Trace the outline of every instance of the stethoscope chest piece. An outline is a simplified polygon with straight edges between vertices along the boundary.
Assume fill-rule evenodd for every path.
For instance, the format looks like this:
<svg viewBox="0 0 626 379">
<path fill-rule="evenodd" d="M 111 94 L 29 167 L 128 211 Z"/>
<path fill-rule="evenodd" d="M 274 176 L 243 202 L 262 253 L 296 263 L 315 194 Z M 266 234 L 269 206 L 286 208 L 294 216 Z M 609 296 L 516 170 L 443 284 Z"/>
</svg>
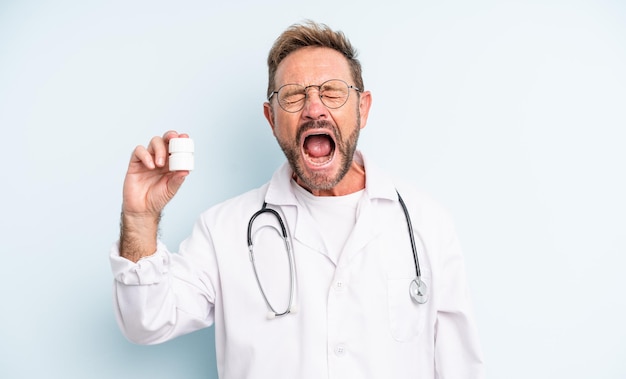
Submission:
<svg viewBox="0 0 626 379">
<path fill-rule="evenodd" d="M 425 304 L 428 300 L 428 289 L 426 284 L 418 276 L 411 281 L 409 290 L 411 298 L 418 304 Z"/>
</svg>

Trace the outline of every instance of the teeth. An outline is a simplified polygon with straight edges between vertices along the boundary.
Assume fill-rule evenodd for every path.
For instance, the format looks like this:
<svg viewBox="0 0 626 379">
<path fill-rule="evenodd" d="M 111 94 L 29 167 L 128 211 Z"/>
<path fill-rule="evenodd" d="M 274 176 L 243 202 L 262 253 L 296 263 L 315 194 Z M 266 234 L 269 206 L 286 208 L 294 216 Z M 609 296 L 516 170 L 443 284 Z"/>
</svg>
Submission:
<svg viewBox="0 0 626 379">
<path fill-rule="evenodd" d="M 321 166 L 331 161 L 332 160 L 332 156 L 328 156 L 328 159 L 321 161 L 315 160 L 312 158 L 307 154 L 305 154 L 307 158 L 308 161 L 313 165 L 317 166 Z"/>
<path fill-rule="evenodd" d="M 334 155 L 334 151 L 329 154 L 329 155 L 321 157 L 313 157 L 307 153 L 305 151 L 304 154 L 303 154 L 306 160 L 312 165 L 317 166 L 321 166 L 331 161 L 332 161 Z"/>
</svg>

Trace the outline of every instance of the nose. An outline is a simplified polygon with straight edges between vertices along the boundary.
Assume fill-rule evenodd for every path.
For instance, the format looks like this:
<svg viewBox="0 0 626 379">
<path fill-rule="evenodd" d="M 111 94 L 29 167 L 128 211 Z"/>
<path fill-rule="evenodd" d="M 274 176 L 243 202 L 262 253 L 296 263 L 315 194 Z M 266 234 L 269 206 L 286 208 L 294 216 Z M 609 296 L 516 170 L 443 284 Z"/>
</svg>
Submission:
<svg viewBox="0 0 626 379">
<path fill-rule="evenodd" d="M 305 104 L 302 113 L 302 117 L 315 120 L 328 117 L 328 108 L 323 104 L 321 100 L 319 91 L 319 87 L 314 86 L 310 86 L 305 89 L 307 95 L 305 100 Z"/>
</svg>

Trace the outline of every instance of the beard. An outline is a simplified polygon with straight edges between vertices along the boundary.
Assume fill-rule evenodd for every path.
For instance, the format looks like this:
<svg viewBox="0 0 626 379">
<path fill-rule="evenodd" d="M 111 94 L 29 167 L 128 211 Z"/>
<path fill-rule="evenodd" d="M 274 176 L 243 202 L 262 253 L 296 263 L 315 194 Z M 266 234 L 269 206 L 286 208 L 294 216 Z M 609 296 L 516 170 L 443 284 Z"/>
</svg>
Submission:
<svg viewBox="0 0 626 379">
<path fill-rule="evenodd" d="M 329 190 L 335 187 L 344 177 L 351 167 L 356 149 L 360 132 L 360 118 L 357 110 L 356 123 L 347 136 L 342 136 L 341 132 L 334 123 L 326 120 L 313 120 L 302 124 L 298 130 L 294 141 L 285 141 L 277 138 L 278 143 L 285 155 L 291 167 L 295 174 L 308 190 Z M 339 169 L 333 174 L 327 174 L 319 172 L 309 172 L 302 160 L 303 158 L 301 153 L 304 148 L 300 145 L 302 138 L 302 134 L 312 129 L 322 129 L 331 133 L 334 144 L 333 159 L 339 161 Z"/>
</svg>

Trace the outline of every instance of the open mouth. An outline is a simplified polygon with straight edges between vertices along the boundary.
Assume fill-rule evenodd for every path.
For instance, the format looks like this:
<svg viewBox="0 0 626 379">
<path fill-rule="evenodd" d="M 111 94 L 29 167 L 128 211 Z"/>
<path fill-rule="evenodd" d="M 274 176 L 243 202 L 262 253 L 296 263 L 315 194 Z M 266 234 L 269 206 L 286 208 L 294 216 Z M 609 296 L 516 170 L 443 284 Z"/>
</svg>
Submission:
<svg viewBox="0 0 626 379">
<path fill-rule="evenodd" d="M 318 131 L 305 136 L 302 145 L 303 155 L 308 162 L 314 166 L 321 166 L 330 162 L 334 156 L 336 144 L 333 136 L 327 133 L 321 133 Z"/>
</svg>

